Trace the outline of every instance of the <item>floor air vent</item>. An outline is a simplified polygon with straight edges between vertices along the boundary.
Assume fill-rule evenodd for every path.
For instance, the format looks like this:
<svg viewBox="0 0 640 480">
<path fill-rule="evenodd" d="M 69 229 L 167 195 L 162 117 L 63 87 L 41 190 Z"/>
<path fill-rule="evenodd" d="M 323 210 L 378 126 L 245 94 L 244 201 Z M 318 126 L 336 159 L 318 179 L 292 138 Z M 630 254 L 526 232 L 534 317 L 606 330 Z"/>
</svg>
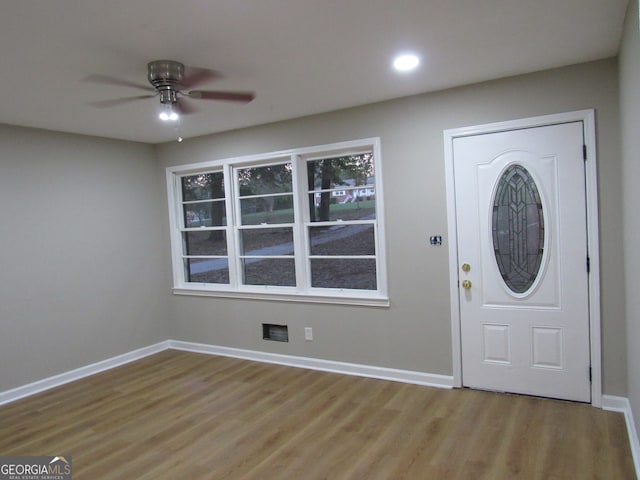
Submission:
<svg viewBox="0 0 640 480">
<path fill-rule="evenodd" d="M 263 339 L 268 340 L 283 342 L 288 342 L 288 325 L 262 324 L 263 330 Z"/>
</svg>

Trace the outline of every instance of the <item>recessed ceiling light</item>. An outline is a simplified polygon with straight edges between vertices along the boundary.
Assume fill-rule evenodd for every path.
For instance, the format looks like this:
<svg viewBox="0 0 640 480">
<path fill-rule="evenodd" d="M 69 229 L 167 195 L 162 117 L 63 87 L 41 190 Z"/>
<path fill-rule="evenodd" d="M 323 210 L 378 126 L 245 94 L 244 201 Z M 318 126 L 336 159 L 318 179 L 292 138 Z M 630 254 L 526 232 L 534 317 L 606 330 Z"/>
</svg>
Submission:
<svg viewBox="0 0 640 480">
<path fill-rule="evenodd" d="M 395 58 L 393 62 L 393 66 L 397 71 L 404 72 L 408 72 L 413 70 L 417 68 L 420 63 L 419 57 L 413 54 L 404 54 Z"/>
</svg>

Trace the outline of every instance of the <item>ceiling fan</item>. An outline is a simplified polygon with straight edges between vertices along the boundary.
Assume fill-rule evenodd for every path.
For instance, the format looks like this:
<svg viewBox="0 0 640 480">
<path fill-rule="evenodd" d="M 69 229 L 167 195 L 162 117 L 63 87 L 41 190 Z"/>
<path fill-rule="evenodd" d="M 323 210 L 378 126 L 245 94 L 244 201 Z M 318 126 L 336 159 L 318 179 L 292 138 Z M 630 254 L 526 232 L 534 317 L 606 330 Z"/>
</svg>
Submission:
<svg viewBox="0 0 640 480">
<path fill-rule="evenodd" d="M 185 67 L 182 63 L 170 60 L 155 60 L 147 64 L 147 78 L 152 87 L 105 75 L 91 75 L 84 80 L 90 82 L 130 87 L 150 92 L 144 95 L 140 95 L 94 102 L 90 103 L 97 107 L 109 107 L 158 96 L 162 107 L 159 117 L 164 120 L 177 120 L 180 114 L 188 114 L 196 111 L 194 107 L 184 99 L 218 100 L 248 103 L 256 97 L 253 92 L 194 90 L 190 89 L 204 82 L 213 80 L 221 76 L 218 72 L 203 68 Z"/>
</svg>

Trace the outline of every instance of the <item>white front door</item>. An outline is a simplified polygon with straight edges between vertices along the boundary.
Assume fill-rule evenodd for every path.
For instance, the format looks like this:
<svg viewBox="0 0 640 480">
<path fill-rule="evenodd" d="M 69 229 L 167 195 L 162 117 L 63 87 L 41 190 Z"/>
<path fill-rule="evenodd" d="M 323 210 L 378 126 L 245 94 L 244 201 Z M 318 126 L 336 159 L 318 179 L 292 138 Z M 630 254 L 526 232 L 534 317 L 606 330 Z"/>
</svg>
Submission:
<svg viewBox="0 0 640 480">
<path fill-rule="evenodd" d="M 583 124 L 579 121 L 553 125 L 460 137 L 453 139 L 453 162 L 455 189 L 462 369 L 463 386 L 589 402 L 591 398 L 589 323 L 589 292 Z"/>
</svg>

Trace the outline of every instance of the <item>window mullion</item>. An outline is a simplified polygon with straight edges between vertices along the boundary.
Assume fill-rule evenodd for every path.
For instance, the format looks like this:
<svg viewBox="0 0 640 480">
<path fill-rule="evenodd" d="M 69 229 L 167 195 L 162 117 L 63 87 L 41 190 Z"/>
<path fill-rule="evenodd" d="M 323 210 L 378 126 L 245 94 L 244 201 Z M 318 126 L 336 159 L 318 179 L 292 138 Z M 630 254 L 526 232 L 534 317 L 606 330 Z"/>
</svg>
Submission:
<svg viewBox="0 0 640 480">
<path fill-rule="evenodd" d="M 307 270 L 308 270 L 307 262 L 308 250 L 304 225 L 308 216 L 308 212 L 305 208 L 306 186 L 306 171 L 304 167 L 305 162 L 297 155 L 292 155 L 291 159 L 294 202 L 294 223 L 293 228 L 296 281 L 297 288 L 302 291 L 307 291 L 309 287 L 308 276 Z"/>
<path fill-rule="evenodd" d="M 207 203 L 212 203 L 225 201 L 225 199 L 223 198 L 210 198 L 212 199 L 199 200 L 183 201 L 181 202 L 183 206 L 186 205 L 193 205 Z"/>
<path fill-rule="evenodd" d="M 259 198 L 280 197 L 282 196 L 293 195 L 293 192 L 278 192 L 276 193 L 266 193 L 250 195 L 238 196 L 238 200 L 243 200 Z"/>
<path fill-rule="evenodd" d="M 223 168 L 224 174 L 225 194 L 226 204 L 227 226 L 227 247 L 229 275 L 229 282 L 232 287 L 238 287 L 239 283 L 238 254 L 237 245 L 236 212 L 235 195 L 237 184 L 233 176 L 234 172 L 231 165 L 227 164 Z"/>
<path fill-rule="evenodd" d="M 229 171 L 232 187 L 233 221 L 233 247 L 234 255 L 232 259 L 234 267 L 234 279 L 236 288 L 241 288 L 245 285 L 243 279 L 244 273 L 243 266 L 241 238 L 242 215 L 241 208 L 240 183 L 237 172 L 241 167 L 237 165 L 229 165 Z M 247 167 L 243 165 L 242 168 Z"/>
</svg>

